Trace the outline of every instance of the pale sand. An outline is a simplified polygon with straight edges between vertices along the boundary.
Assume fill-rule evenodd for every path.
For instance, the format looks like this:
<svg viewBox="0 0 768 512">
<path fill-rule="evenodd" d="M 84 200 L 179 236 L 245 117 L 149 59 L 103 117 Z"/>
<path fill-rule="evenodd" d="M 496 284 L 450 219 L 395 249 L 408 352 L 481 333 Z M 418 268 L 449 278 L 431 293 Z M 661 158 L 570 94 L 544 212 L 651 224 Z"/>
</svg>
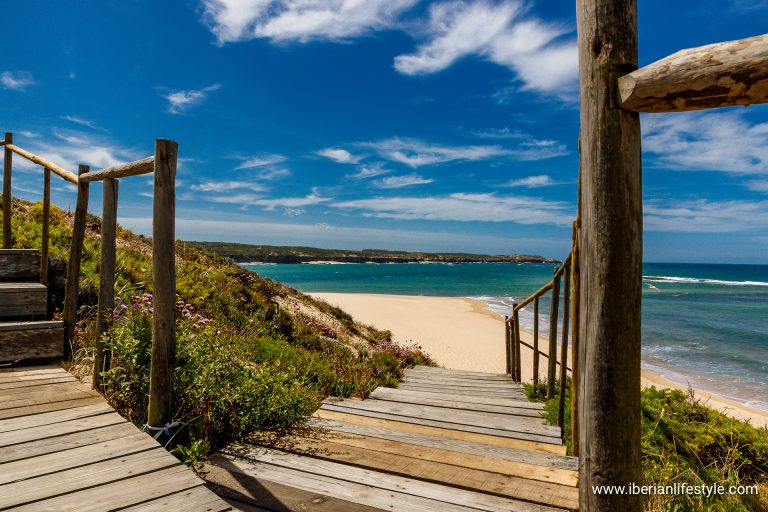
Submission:
<svg viewBox="0 0 768 512">
<path fill-rule="evenodd" d="M 314 297 L 320 298 L 348 312 L 357 320 L 392 332 L 394 340 L 399 343 L 416 342 L 441 365 L 447 368 L 498 373 L 505 373 L 504 323 L 501 316 L 489 310 L 483 302 L 466 298 L 334 293 L 312 293 Z M 696 396 L 708 405 L 738 419 L 750 420 L 753 425 L 768 426 L 768 411 L 751 408 L 733 400 L 706 392 L 695 391 Z M 672 388 L 687 391 L 688 387 L 670 381 L 652 372 L 642 371 L 642 387 L 652 386 Z M 533 379 L 533 350 L 523 346 L 521 350 L 522 362 L 521 367 L 523 380 L 529 382 Z M 532 345 L 533 334 L 521 329 L 521 339 Z M 547 357 L 540 357 L 540 375 L 546 376 Z M 548 341 L 540 338 L 540 351 L 548 353 Z M 568 357 L 570 367 L 570 349 Z"/>
</svg>

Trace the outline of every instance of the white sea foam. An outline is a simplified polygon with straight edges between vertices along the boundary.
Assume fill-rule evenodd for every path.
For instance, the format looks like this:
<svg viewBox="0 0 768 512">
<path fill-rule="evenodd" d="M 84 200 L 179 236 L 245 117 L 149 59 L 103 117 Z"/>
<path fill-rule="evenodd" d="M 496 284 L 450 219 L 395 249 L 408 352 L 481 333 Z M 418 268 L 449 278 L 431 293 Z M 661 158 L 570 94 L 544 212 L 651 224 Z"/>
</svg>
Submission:
<svg viewBox="0 0 768 512">
<path fill-rule="evenodd" d="M 695 278 L 671 276 L 643 276 L 644 281 L 661 282 L 669 282 L 687 284 L 706 284 L 730 286 L 753 286 L 768 287 L 768 282 L 754 281 L 735 281 Z"/>
</svg>

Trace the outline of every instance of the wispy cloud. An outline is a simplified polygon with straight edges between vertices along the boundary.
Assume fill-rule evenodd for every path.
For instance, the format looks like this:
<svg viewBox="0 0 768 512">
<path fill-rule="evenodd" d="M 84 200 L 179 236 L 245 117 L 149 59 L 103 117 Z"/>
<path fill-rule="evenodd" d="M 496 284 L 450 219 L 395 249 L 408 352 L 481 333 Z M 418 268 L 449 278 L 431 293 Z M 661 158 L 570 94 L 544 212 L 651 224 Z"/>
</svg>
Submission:
<svg viewBox="0 0 768 512">
<path fill-rule="evenodd" d="M 651 156 L 650 163 L 655 166 L 678 170 L 694 170 L 719 171 L 734 174 L 750 175 L 768 174 L 768 123 L 750 123 L 743 111 L 726 111 L 728 112 L 705 113 L 698 112 L 648 115 L 642 117 L 643 137 L 643 149 L 646 154 Z"/>
<path fill-rule="evenodd" d="M 317 152 L 317 154 L 324 157 L 332 160 L 337 163 L 348 164 L 357 164 L 363 157 L 354 155 L 347 150 L 335 148 L 326 148 Z"/>
<path fill-rule="evenodd" d="M 388 177 L 372 182 L 377 188 L 388 189 L 402 188 L 417 185 L 428 184 L 434 182 L 434 179 L 428 179 L 416 174 L 409 174 L 411 175 L 395 176 Z"/>
<path fill-rule="evenodd" d="M 65 116 L 61 116 L 61 119 L 95 130 L 100 131 L 107 132 L 107 130 L 97 125 L 94 121 L 82 118 L 78 116 L 72 115 Z"/>
<path fill-rule="evenodd" d="M 270 166 L 282 162 L 286 159 L 284 156 L 277 154 L 269 154 L 265 155 L 261 155 L 245 157 L 239 157 L 242 161 L 238 166 L 237 164 L 236 169 L 249 169 L 257 167 L 261 167 Z"/>
<path fill-rule="evenodd" d="M 257 183 L 252 183 L 241 181 L 204 181 L 204 182 L 190 186 L 191 190 L 206 192 L 222 192 L 247 189 L 248 190 L 261 192 L 267 189 L 264 185 Z"/>
<path fill-rule="evenodd" d="M 401 13 L 416 4 L 419 0 L 328 0 L 320 2 L 316 0 L 203 0 L 205 21 L 221 43 L 249 40 L 257 38 L 268 38 L 277 42 L 323 40 L 345 40 L 392 27 Z"/>
<path fill-rule="evenodd" d="M 481 145 L 451 146 L 429 143 L 416 139 L 409 139 L 396 137 L 376 142 L 361 143 L 361 145 L 374 149 L 384 158 L 415 168 L 423 166 L 462 161 L 478 161 L 491 159 L 497 157 L 509 157 L 521 160 L 538 160 L 547 159 L 567 154 L 567 149 L 563 145 L 546 141 L 530 141 L 522 144 L 516 148 L 512 149 L 497 145 Z"/>
<path fill-rule="evenodd" d="M 474 130 L 470 133 L 478 138 L 495 139 L 527 139 L 531 136 L 517 129 L 511 129 L 507 126 L 502 128 L 491 128 Z"/>
<path fill-rule="evenodd" d="M 173 114 L 181 114 L 185 112 L 189 109 L 201 103 L 205 100 L 209 93 L 220 89 L 220 84 L 213 84 L 199 89 L 175 90 L 161 95 L 168 101 L 167 112 Z"/>
<path fill-rule="evenodd" d="M 704 200 L 692 201 L 683 201 L 670 205 L 659 200 L 647 201 L 644 207 L 644 228 L 649 231 L 701 233 L 731 233 L 755 231 L 763 231 L 768 228 L 768 201 L 723 200 L 719 201 Z"/>
<path fill-rule="evenodd" d="M 379 162 L 375 162 L 375 163 L 358 165 L 356 173 L 346 176 L 347 178 L 357 180 L 366 179 L 390 173 L 391 170 L 385 168 L 383 163 Z"/>
<path fill-rule="evenodd" d="M 753 180 L 748 182 L 747 181 L 747 186 L 750 190 L 764 193 L 768 193 L 768 180 Z"/>
<path fill-rule="evenodd" d="M 523 224 L 545 224 L 566 225 L 570 224 L 575 213 L 574 208 L 565 203 L 521 196 L 503 196 L 487 193 L 475 194 L 458 193 L 445 196 L 403 197 L 382 197 L 344 201 L 328 205 L 340 209 L 360 211 L 362 216 L 403 220 L 412 220 L 506 222 L 513 222 Z"/>
<path fill-rule="evenodd" d="M 563 42 L 562 37 L 573 32 L 573 28 L 562 25 L 553 25 L 527 15 L 524 2 L 517 0 L 492 1 L 488 0 L 471 1 L 450 1 L 435 3 L 430 6 L 430 16 L 425 31 L 427 40 L 414 53 L 401 55 L 395 58 L 395 67 L 399 72 L 409 75 L 421 75 L 435 73 L 447 68 L 463 57 L 474 55 L 509 68 L 523 84 L 523 88 L 549 93 L 558 93 L 574 87 L 578 68 L 577 49 L 575 37 Z"/>
<path fill-rule="evenodd" d="M 561 184 L 561 182 L 554 180 L 548 175 L 535 175 L 524 178 L 512 180 L 502 185 L 506 187 L 514 187 L 535 188 L 551 186 Z"/>
<path fill-rule="evenodd" d="M 24 71 L 5 71 L 0 74 L 0 82 L 4 89 L 21 91 L 25 90 L 36 83 L 31 73 Z"/>
</svg>

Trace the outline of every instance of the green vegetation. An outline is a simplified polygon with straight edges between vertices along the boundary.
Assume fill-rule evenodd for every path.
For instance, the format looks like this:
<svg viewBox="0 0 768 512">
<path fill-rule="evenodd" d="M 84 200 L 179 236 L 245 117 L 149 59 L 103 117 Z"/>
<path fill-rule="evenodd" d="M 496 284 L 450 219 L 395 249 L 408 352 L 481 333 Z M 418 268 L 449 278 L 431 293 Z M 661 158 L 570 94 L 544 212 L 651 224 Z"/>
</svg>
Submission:
<svg viewBox="0 0 768 512">
<path fill-rule="evenodd" d="M 175 376 L 175 419 L 181 423 L 170 444 L 177 455 L 193 465 L 211 451 L 256 429 L 282 430 L 296 424 L 316 409 L 325 396 L 364 397 L 377 386 L 396 384 L 405 366 L 432 363 L 417 345 L 405 347 L 392 343 L 391 333 L 360 324 L 343 311 L 241 268 L 233 262 L 194 245 L 177 242 L 177 366 Z M 149 239 L 118 228 L 115 321 L 105 340 L 112 353 L 111 369 L 103 374 L 105 396 L 122 414 L 141 427 L 146 421 L 151 349 L 152 287 L 151 245 Z M 80 287 L 80 316 L 72 371 L 87 378 L 93 361 L 93 323 L 97 298 L 100 219 L 91 216 L 88 221 Z M 70 215 L 52 205 L 51 214 L 51 284 L 56 309 L 61 309 L 72 222 Z M 16 248 L 40 248 L 42 205 L 14 200 L 13 236 Z"/>
<path fill-rule="evenodd" d="M 686 511 L 699 512 L 710 511 L 727 512 L 768 511 L 768 429 L 755 427 L 746 422 L 734 419 L 705 405 L 690 392 L 686 394 L 678 390 L 652 388 L 642 390 L 641 398 L 642 418 L 642 456 L 644 485 L 660 486 L 679 484 L 700 485 L 720 484 L 726 487 L 742 485 L 758 485 L 759 495 L 718 495 L 711 497 L 680 495 L 654 495 L 647 497 L 645 509 L 649 511 Z M 565 441 L 571 454 L 570 403 L 570 382 L 567 380 L 565 416 Z M 545 418 L 552 426 L 557 423 L 558 398 L 547 402 L 545 406 Z M 545 389 L 541 384 L 535 390 L 531 384 L 525 384 L 526 393 L 531 400 L 543 400 Z"/>
<path fill-rule="evenodd" d="M 193 243 L 223 256 L 229 257 L 238 262 L 254 262 L 297 263 L 317 261 L 330 261 L 355 263 L 372 262 L 393 262 L 398 263 L 427 261 L 432 262 L 548 262 L 555 262 L 541 256 L 519 255 L 486 255 L 463 253 L 436 253 L 393 251 L 373 249 L 365 249 L 360 251 L 348 250 L 325 249 L 309 247 L 252 245 L 235 243 L 213 242 L 193 242 Z"/>
</svg>

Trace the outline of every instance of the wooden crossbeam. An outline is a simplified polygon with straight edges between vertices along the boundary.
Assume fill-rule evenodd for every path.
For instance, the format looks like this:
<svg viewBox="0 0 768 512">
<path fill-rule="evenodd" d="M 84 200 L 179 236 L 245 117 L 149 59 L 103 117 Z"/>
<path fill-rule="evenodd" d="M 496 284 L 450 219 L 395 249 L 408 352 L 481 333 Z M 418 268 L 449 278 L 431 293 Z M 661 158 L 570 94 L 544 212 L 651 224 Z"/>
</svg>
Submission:
<svg viewBox="0 0 768 512">
<path fill-rule="evenodd" d="M 64 179 L 74 184 L 78 184 L 78 177 L 73 173 L 37 155 L 31 153 L 11 143 L 7 143 L 6 148 L 15 153 L 27 159 L 28 160 L 47 168 Z"/>
<path fill-rule="evenodd" d="M 86 182 L 97 181 L 107 179 L 113 179 L 150 173 L 154 171 L 154 155 L 146 158 L 125 164 L 109 167 L 88 173 L 87 175 L 80 177 L 81 181 Z"/>
<path fill-rule="evenodd" d="M 618 87 L 621 107 L 627 110 L 639 112 L 674 112 L 698 110 L 730 106 L 768 103 L 768 34 L 745 39 L 719 43 L 683 50 L 619 78 Z"/>
</svg>

